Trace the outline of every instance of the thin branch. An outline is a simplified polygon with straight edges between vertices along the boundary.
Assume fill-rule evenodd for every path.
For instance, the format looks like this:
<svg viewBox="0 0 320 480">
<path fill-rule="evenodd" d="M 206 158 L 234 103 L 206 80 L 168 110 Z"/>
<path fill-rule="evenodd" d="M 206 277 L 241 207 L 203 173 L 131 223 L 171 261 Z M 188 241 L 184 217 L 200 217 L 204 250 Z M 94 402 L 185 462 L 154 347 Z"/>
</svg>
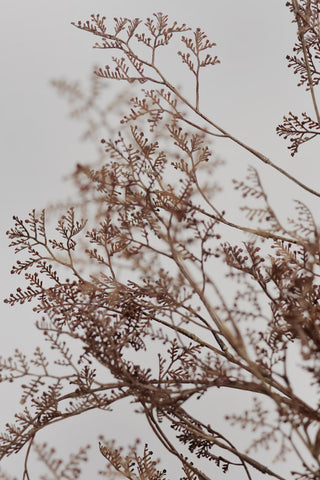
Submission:
<svg viewBox="0 0 320 480">
<path fill-rule="evenodd" d="M 313 104 L 314 109 L 319 127 L 320 127 L 320 116 L 318 107 L 313 86 L 313 82 L 311 72 L 308 55 L 307 49 L 306 45 L 302 26 L 301 19 L 307 24 L 309 23 L 305 17 L 300 13 L 298 6 L 297 0 L 292 0 L 292 3 L 298 27 L 298 31 L 297 33 L 299 38 L 301 42 L 307 73 L 309 86 Z"/>
</svg>

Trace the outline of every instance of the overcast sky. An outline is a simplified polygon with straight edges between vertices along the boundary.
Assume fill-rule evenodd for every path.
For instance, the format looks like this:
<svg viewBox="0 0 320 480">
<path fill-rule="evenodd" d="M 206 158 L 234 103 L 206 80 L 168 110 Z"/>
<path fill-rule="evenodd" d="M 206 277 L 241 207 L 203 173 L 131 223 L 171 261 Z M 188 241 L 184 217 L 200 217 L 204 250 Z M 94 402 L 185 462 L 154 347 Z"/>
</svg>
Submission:
<svg viewBox="0 0 320 480">
<path fill-rule="evenodd" d="M 1 224 L 1 290 L 5 296 L 18 285 L 18 279 L 10 277 L 9 272 L 14 256 L 8 249 L 5 232 L 11 224 L 12 215 L 26 215 L 31 208 L 41 208 L 68 195 L 68 186 L 62 179 L 79 162 L 88 162 L 93 150 L 79 142 L 81 127 L 67 116 L 68 108 L 48 82 L 55 78 L 86 81 L 94 64 L 103 62 L 104 51 L 92 50 L 93 37 L 71 26 L 71 21 L 86 20 L 91 13 L 99 13 L 111 18 L 120 16 L 145 18 L 155 12 L 161 11 L 168 14 L 171 19 L 186 23 L 192 27 L 201 27 L 217 45 L 216 52 L 222 64 L 213 68 L 210 75 L 205 77 L 202 109 L 215 121 L 232 133 L 270 157 L 272 161 L 289 170 L 311 186 L 317 188 L 318 176 L 315 147 L 304 147 L 303 154 L 292 160 L 284 142 L 275 135 L 275 127 L 290 109 L 297 113 L 310 109 L 310 99 L 304 91 L 296 88 L 296 80 L 286 65 L 285 55 L 291 51 L 295 28 L 290 22 L 289 12 L 283 0 L 199 0 L 192 2 L 188 0 L 117 0 L 29 0 L 25 2 L 6 1 L 1 4 L 2 19 L 0 36 L 1 66 L 0 110 L 1 120 L 1 201 L 0 206 Z M 13 309 L 1 304 L 2 335 L 0 342 L 3 353 L 9 353 L 13 348 L 33 341 L 36 335 L 32 326 L 33 318 L 31 310 L 27 306 Z M 244 172 L 247 164 L 258 166 L 257 162 L 246 153 L 224 141 L 216 142 L 216 149 L 235 172 Z M 289 200 L 295 196 L 295 189 L 286 182 L 280 183 L 261 166 L 271 192 L 278 195 L 279 189 L 288 193 Z M 166 70 L 172 82 L 177 78 L 187 93 L 189 77 L 180 76 L 176 69 L 176 56 L 167 58 Z M 3 396 L 0 401 L 0 412 L 5 412 L 11 399 Z"/>
</svg>

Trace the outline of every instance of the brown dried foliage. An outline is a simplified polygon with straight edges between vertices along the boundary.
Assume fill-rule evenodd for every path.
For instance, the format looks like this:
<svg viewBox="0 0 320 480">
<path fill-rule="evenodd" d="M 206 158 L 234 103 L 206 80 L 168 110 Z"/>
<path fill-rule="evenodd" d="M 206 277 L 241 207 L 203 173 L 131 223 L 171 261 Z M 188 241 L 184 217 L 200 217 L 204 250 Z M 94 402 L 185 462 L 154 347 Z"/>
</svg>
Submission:
<svg viewBox="0 0 320 480">
<path fill-rule="evenodd" d="M 86 447 L 64 464 L 48 446 L 34 443 L 35 436 L 47 426 L 93 409 L 108 411 L 115 402 L 128 397 L 145 418 L 154 434 L 181 466 L 181 480 L 212 479 L 212 463 L 225 472 L 241 468 L 248 479 L 254 478 L 256 470 L 278 479 L 284 478 L 272 468 L 258 461 L 254 453 L 257 448 L 268 449 L 278 442 L 277 458 L 283 460 L 290 450 L 301 466 L 294 474 L 297 479 L 320 479 L 319 402 L 308 402 L 295 393 L 293 378 L 288 369 L 288 357 L 291 350 L 299 351 L 301 365 L 318 396 L 320 384 L 320 339 L 319 230 L 311 212 L 300 200 L 296 204 L 296 216 L 287 227 L 282 224 L 269 201 L 257 170 L 251 168 L 246 180 L 234 180 L 235 186 L 247 203 L 243 208 L 249 224 L 236 224 L 215 207 L 214 196 L 218 189 L 212 180 L 219 162 L 211 152 L 210 137 L 218 135 L 233 141 L 310 194 L 319 197 L 319 193 L 294 178 L 263 155 L 230 134 L 200 111 L 200 69 L 219 63 L 217 57 L 210 53 L 215 46 L 199 28 L 193 32 L 184 24 L 170 23 L 166 15 L 158 13 L 146 20 L 119 18 L 114 20 L 114 27 L 103 17 L 94 14 L 87 22 L 74 25 L 98 38 L 95 47 L 112 51 L 112 64 L 96 70 L 97 77 L 141 84 L 141 94 L 131 99 L 131 108 L 122 119 L 123 129 L 114 140 L 103 139 L 104 161 L 99 166 L 78 165 L 74 177 L 80 193 L 80 203 L 90 214 L 89 223 L 81 219 L 73 206 L 58 220 L 55 239 L 47 234 L 46 213 L 33 211 L 25 221 L 14 216 L 14 225 L 8 234 L 16 253 L 23 253 L 11 272 L 24 275 L 29 285 L 24 289 L 18 288 L 6 301 L 11 304 L 34 302 L 34 311 L 43 318 L 36 323 L 56 355 L 53 365 L 44 349 L 37 348 L 30 359 L 17 349 L 10 358 L 0 358 L 1 382 L 23 379 L 21 402 L 25 407 L 1 435 L 0 454 L 2 458 L 17 452 L 27 444 L 28 448 L 23 478 L 29 479 L 27 458 L 33 448 L 55 478 L 77 479 L 80 473 L 79 463 L 87 458 Z M 300 84 L 307 85 L 314 101 L 316 121 L 304 113 L 302 121 L 290 113 L 277 133 L 292 138 L 292 152 L 319 132 L 320 125 L 314 88 L 318 83 L 317 62 L 319 58 L 319 1 L 293 0 L 288 3 L 298 27 L 298 40 L 289 63 L 300 76 Z M 193 416 L 189 400 L 197 397 L 199 405 L 209 392 L 216 389 L 247 392 L 254 396 L 252 406 L 242 413 L 237 411 L 226 418 L 230 423 L 253 431 L 251 448 L 247 451 L 214 428 L 215 412 L 206 412 L 207 422 Z M 100 452 L 109 461 L 105 476 L 158 480 L 166 478 L 166 470 L 159 470 L 148 445 L 141 449 L 137 442 L 125 452 L 109 439 L 101 438 Z M 195 79 L 195 101 L 190 103 L 166 78 L 157 64 L 157 52 L 176 37 L 181 38 L 183 49 L 177 54 Z M 60 83 L 58 87 L 76 101 L 84 99 L 77 89 Z M 227 240 L 229 231 L 237 231 L 245 241 L 232 244 Z M 103 117 L 95 102 L 84 104 Z M 80 354 L 73 351 L 74 341 L 82 346 Z M 141 43 L 147 52 L 146 57 L 141 54 Z"/>
</svg>

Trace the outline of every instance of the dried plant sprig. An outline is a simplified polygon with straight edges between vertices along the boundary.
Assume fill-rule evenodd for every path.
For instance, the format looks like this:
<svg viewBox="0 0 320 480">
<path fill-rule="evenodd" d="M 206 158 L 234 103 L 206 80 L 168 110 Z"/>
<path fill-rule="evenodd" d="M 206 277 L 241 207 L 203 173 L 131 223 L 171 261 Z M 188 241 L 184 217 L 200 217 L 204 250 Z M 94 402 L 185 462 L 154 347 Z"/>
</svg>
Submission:
<svg viewBox="0 0 320 480">
<path fill-rule="evenodd" d="M 319 268 L 320 261 L 318 225 L 309 208 L 300 201 L 296 202 L 296 216 L 285 227 L 270 202 L 258 171 L 251 167 L 245 180 L 236 179 L 233 184 L 246 203 L 242 208 L 249 226 L 234 223 L 217 207 L 215 195 L 220 191 L 212 177 L 220 163 L 214 156 L 208 138 L 214 133 L 186 116 L 186 108 L 268 164 L 268 159 L 228 134 L 201 113 L 197 88 L 195 106 L 168 81 L 156 64 L 156 49 L 168 45 L 173 36 L 180 36 L 190 55 L 179 54 L 198 81 L 200 68 L 217 63 L 216 57 L 201 57 L 202 52 L 214 46 L 199 28 L 188 38 L 186 25 L 170 24 L 167 15 L 156 14 L 144 24 L 138 19 L 115 18 L 114 29 L 109 31 L 105 17 L 93 15 L 90 21 L 76 26 L 102 38 L 98 48 L 114 49 L 122 54 L 113 56 L 114 70 L 107 66 L 99 75 L 105 78 L 144 83 L 149 80 L 160 85 L 159 89 L 143 90 L 144 98 L 134 97 L 131 110 L 123 118 L 123 128 L 116 138 L 101 141 L 104 157 L 102 165 L 77 165 L 74 178 L 79 188 L 78 204 L 90 213 L 89 221 L 81 220 L 74 206 L 58 217 L 55 237 L 51 233 L 44 212 L 32 212 L 26 221 L 14 216 L 14 226 L 8 233 L 11 243 L 21 258 L 13 268 L 13 273 L 25 276 L 27 287 L 7 297 L 8 304 L 34 302 L 34 312 L 43 318 L 37 324 L 52 352 L 53 358 L 38 347 L 30 359 L 17 349 L 10 358 L 0 360 L 1 381 L 23 381 L 20 403 L 25 407 L 0 437 L 0 458 L 28 447 L 27 454 L 38 448 L 41 460 L 57 478 L 78 476 L 80 463 L 86 455 L 84 449 L 62 468 L 52 451 L 44 445 L 35 446 L 34 439 L 46 427 L 91 410 L 109 411 L 113 404 L 128 398 L 136 411 L 143 414 L 156 438 L 178 462 L 184 479 L 201 480 L 212 478 L 212 463 L 224 473 L 240 470 L 251 480 L 255 471 L 283 480 L 281 475 L 255 458 L 255 448 L 265 448 L 278 440 L 277 458 L 282 460 L 289 450 L 294 452 L 303 472 L 295 477 L 317 480 L 319 469 L 319 406 L 294 389 L 295 378 L 288 367 L 288 353 L 293 345 L 299 353 L 303 371 L 309 377 L 316 399 L 319 391 L 320 361 L 319 311 L 320 305 Z M 192 415 L 189 400 L 201 401 L 217 389 L 241 391 L 258 398 L 250 411 L 230 413 L 228 421 L 254 430 L 251 454 L 206 422 Z M 111 442 L 101 440 L 100 450 L 111 466 L 105 473 L 117 472 L 133 479 L 164 479 L 165 471 L 157 467 L 148 445 L 141 452 L 135 443 L 126 455 Z M 135 40 L 144 45 L 152 60 L 146 60 L 135 54 Z M 298 16 L 311 9 L 315 16 L 315 3 L 301 1 Z M 231 239 L 225 226 L 235 228 L 242 236 L 238 242 Z M 215 422 L 215 410 L 207 413 L 209 422 Z M 29 478 L 26 458 L 24 476 Z M 305 117 L 309 127 L 311 117 Z M 306 191 L 306 186 L 294 179 Z"/>
<path fill-rule="evenodd" d="M 320 126 L 320 115 L 315 91 L 314 87 L 318 85 L 320 80 L 320 71 L 319 60 L 320 56 L 319 25 L 319 5 L 317 0 L 305 1 L 292 0 L 285 3 L 290 9 L 294 16 L 294 21 L 298 26 L 297 41 L 293 50 L 294 56 L 287 55 L 288 67 L 293 67 L 294 73 L 300 76 L 299 86 L 306 84 L 306 89 L 310 91 L 314 110 L 316 117 L 316 122 L 311 119 L 309 115 L 303 114 L 303 120 L 299 122 L 297 117 L 289 113 L 289 117 L 284 117 L 284 124 L 277 127 L 277 133 L 284 136 L 285 139 L 289 137 L 292 144 L 288 147 L 291 151 L 292 156 L 296 153 L 300 144 L 313 138 L 318 134 L 318 130 Z"/>
<path fill-rule="evenodd" d="M 320 127 L 319 123 L 313 120 L 304 112 L 301 120 L 295 115 L 291 112 L 289 112 L 288 116 L 284 116 L 283 120 L 284 120 L 283 124 L 279 125 L 276 130 L 278 135 L 290 140 L 290 144 L 288 148 L 291 152 L 291 156 L 294 156 L 298 151 L 300 145 L 316 137 L 320 134 Z"/>
<path fill-rule="evenodd" d="M 210 133 L 215 136 L 218 132 L 223 136 L 231 140 L 252 154 L 261 161 L 274 169 L 313 195 L 320 196 L 320 193 L 306 185 L 298 179 L 294 178 L 291 174 L 275 164 L 263 154 L 238 139 L 201 112 L 198 105 L 199 101 L 199 97 L 197 93 L 199 85 L 198 80 L 196 83 L 196 102 L 194 106 L 166 77 L 159 67 L 156 66 L 154 56 L 151 61 L 143 58 L 134 52 L 131 42 L 134 36 L 129 39 L 125 40 L 116 35 L 110 33 L 106 33 L 106 28 L 105 23 L 103 28 L 97 28 L 95 17 L 93 14 L 90 21 L 74 23 L 72 24 L 78 28 L 87 31 L 95 35 L 102 37 L 106 43 L 101 45 L 96 45 L 100 48 L 109 48 L 119 50 L 126 56 L 122 58 L 112 57 L 113 62 L 118 63 L 113 72 L 108 64 L 104 70 L 100 69 L 96 72 L 98 76 L 114 79 L 143 83 L 148 81 L 164 86 L 183 102 L 182 103 L 209 125 L 216 130 Z M 138 75 L 129 74 L 129 66 L 133 67 L 133 71 L 137 71 Z M 141 73 L 142 64 L 151 74 Z M 138 61 L 140 66 L 137 70 L 135 65 Z M 196 31 L 195 36 L 204 34 Z M 114 41 L 110 44 L 106 39 Z M 147 23 L 147 29 L 152 28 Z M 156 47 L 152 47 L 154 53 Z M 177 29 L 177 33 L 182 32 Z M 213 59 L 215 64 L 218 62 Z M 208 45 L 212 45 L 209 41 Z M 121 65 L 117 65 L 120 61 Z M 198 125 L 198 128 L 203 128 Z M 105 22 L 105 16 L 103 21 Z"/>
</svg>

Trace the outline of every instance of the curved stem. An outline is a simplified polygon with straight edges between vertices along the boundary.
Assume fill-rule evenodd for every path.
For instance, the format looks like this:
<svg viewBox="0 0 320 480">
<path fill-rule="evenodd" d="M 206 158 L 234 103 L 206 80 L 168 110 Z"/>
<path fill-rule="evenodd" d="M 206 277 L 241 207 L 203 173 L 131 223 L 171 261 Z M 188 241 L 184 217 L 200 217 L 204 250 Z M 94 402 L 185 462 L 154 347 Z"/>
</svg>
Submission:
<svg viewBox="0 0 320 480">
<path fill-rule="evenodd" d="M 32 446 L 34 440 L 35 434 L 30 438 L 25 458 L 24 465 L 23 479 L 30 480 L 30 478 L 28 468 L 28 462 Z"/>
</svg>

